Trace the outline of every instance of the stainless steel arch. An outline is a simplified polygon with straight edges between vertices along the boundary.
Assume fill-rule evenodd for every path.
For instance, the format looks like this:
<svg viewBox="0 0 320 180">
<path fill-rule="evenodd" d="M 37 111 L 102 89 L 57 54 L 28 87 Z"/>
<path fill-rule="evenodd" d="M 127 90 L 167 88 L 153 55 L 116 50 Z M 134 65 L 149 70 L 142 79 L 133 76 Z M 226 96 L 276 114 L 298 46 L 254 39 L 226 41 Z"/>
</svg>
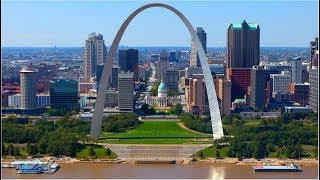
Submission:
<svg viewBox="0 0 320 180">
<path fill-rule="evenodd" d="M 176 9 L 168 5 L 160 3 L 151 3 L 143 6 L 134 11 L 125 21 L 122 25 L 117 33 L 115 38 L 108 53 L 103 70 L 102 76 L 100 82 L 94 109 L 94 113 L 92 121 L 90 135 L 92 139 L 99 139 L 101 131 L 103 112 L 106 97 L 105 93 L 107 89 L 107 86 L 112 68 L 112 63 L 115 57 L 116 52 L 120 41 L 125 30 L 134 17 L 142 11 L 149 8 L 155 7 L 159 7 L 167 9 L 173 12 L 181 19 L 188 29 L 191 35 L 192 39 L 195 42 L 202 68 L 205 81 L 209 104 L 212 126 L 213 134 L 213 138 L 216 139 L 220 138 L 224 135 L 222 125 L 218 102 L 211 72 L 208 63 L 207 58 L 201 43 L 193 27 L 184 15 Z"/>
</svg>

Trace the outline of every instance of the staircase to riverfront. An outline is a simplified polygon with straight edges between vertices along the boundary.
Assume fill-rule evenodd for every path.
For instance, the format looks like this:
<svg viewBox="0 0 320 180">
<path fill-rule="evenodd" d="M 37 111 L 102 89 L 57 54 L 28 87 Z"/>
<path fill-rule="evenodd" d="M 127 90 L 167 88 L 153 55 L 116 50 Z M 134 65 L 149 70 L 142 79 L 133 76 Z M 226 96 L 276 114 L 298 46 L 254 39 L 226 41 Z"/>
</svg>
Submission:
<svg viewBox="0 0 320 180">
<path fill-rule="evenodd" d="M 109 148 L 117 154 L 119 158 L 128 158 L 132 159 L 139 158 L 162 158 L 183 159 L 188 158 L 192 155 L 196 153 L 198 151 L 207 147 L 211 146 L 211 144 L 188 145 L 133 145 L 111 144 L 100 144 L 107 148 Z"/>
</svg>

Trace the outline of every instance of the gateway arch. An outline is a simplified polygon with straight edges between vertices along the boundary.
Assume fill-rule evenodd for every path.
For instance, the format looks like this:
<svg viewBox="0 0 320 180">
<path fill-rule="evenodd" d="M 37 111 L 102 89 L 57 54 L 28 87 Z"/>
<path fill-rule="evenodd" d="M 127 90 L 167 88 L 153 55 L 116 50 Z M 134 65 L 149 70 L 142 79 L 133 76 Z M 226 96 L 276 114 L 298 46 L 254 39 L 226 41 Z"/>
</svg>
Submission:
<svg viewBox="0 0 320 180">
<path fill-rule="evenodd" d="M 127 27 L 134 17 L 144 10 L 150 8 L 155 7 L 159 7 L 167 9 L 171 11 L 177 15 L 183 22 L 189 31 L 192 39 L 195 43 L 200 61 L 202 68 L 206 86 L 211 118 L 213 135 L 213 139 L 219 139 L 224 135 L 222 125 L 220 112 L 213 80 L 210 69 L 208 63 L 207 58 L 201 43 L 192 25 L 183 14 L 176 9 L 168 5 L 160 3 L 151 3 L 153 4 L 148 4 L 141 7 L 136 10 L 127 18 L 118 31 L 115 38 L 112 43 L 111 47 L 107 55 L 107 58 L 104 65 L 103 71 L 98 90 L 94 110 L 90 133 L 90 137 L 93 139 L 99 139 L 100 137 L 102 121 L 103 113 L 104 106 L 106 98 L 105 92 L 107 91 L 107 86 L 112 69 L 113 60 L 115 59 L 116 52 L 120 41 Z"/>
</svg>

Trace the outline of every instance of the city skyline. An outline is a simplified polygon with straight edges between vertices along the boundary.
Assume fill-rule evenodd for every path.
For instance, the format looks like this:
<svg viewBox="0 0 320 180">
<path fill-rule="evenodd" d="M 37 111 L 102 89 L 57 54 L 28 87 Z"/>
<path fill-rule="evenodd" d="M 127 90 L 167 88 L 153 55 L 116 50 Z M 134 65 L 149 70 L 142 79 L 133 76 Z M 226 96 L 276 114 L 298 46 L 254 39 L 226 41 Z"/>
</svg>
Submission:
<svg viewBox="0 0 320 180">
<path fill-rule="evenodd" d="M 97 32 L 103 35 L 107 46 L 111 45 L 114 36 L 124 19 L 129 16 L 131 12 L 140 6 L 148 3 L 148 1 L 130 2 L 66 2 L 11 2 L 5 1 L 0 3 L 4 6 L 1 16 L 2 25 L 2 37 L 1 45 L 5 47 L 50 47 L 54 46 L 63 47 L 82 47 L 84 38 L 89 34 L 93 32 Z M 308 47 L 308 41 L 318 35 L 318 15 L 317 2 L 313 1 L 303 2 L 229 2 L 231 1 L 223 2 L 214 1 L 204 2 L 181 1 L 169 2 L 164 2 L 175 7 L 187 16 L 194 28 L 202 27 L 206 30 L 208 47 L 226 47 L 226 32 L 230 23 L 239 23 L 245 21 L 259 24 L 261 29 L 261 47 Z M 156 8 L 151 13 L 142 13 L 133 21 L 120 44 L 127 46 L 182 46 L 189 47 L 191 39 L 187 31 L 182 22 L 176 19 L 173 14 L 168 11 Z M 94 9 L 95 13 L 83 13 L 89 9 Z M 288 28 L 292 27 L 288 32 Z"/>
</svg>

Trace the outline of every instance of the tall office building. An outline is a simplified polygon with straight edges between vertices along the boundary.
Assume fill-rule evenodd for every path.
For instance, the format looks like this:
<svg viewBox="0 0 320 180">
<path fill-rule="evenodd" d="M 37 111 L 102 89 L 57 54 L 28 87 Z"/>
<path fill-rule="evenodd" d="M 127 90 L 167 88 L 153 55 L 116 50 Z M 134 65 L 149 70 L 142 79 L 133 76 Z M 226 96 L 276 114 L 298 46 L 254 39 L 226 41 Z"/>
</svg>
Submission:
<svg viewBox="0 0 320 180">
<path fill-rule="evenodd" d="M 134 82 L 137 82 L 138 80 L 138 65 L 139 55 L 139 51 L 134 49 L 130 49 L 126 50 L 119 50 L 119 65 L 121 70 L 126 72 L 129 71 L 133 72 L 134 74 L 133 78 Z"/>
<path fill-rule="evenodd" d="M 319 81 L 318 66 L 313 66 L 313 67 L 310 71 L 310 75 L 309 82 L 310 80 L 309 97 L 309 103 L 310 107 L 313 111 L 318 112 L 318 104 L 319 100 L 318 87 Z"/>
<path fill-rule="evenodd" d="M 304 105 L 304 106 L 309 104 L 309 92 L 310 84 L 306 82 L 307 83 L 302 83 L 294 84 L 296 83 L 291 83 L 290 89 L 291 91 L 291 95 L 290 100 L 291 100 L 295 103 L 299 103 L 300 105 Z"/>
<path fill-rule="evenodd" d="M 118 75 L 120 70 L 119 66 L 114 65 L 112 68 L 112 72 L 110 82 L 110 87 L 114 89 L 118 90 Z"/>
<path fill-rule="evenodd" d="M 97 33 L 90 33 L 87 38 L 84 49 L 84 81 L 88 83 L 89 82 L 91 81 L 91 78 L 97 75 L 97 65 L 103 65 L 106 58 L 107 53 L 107 49 L 104 43 L 103 37 L 101 34 Z"/>
<path fill-rule="evenodd" d="M 96 88 L 98 91 L 99 86 L 103 71 L 104 65 L 97 65 L 96 76 Z M 110 79 L 109 82 L 110 84 Z"/>
<path fill-rule="evenodd" d="M 117 90 L 118 88 L 118 78 L 119 68 L 120 70 L 119 66 L 115 65 L 113 65 L 111 74 L 109 78 L 108 88 L 112 88 Z M 103 65 L 98 65 L 97 68 L 97 76 L 96 80 L 97 84 L 97 88 L 99 88 L 99 83 L 101 79 L 103 68 L 104 68 Z"/>
<path fill-rule="evenodd" d="M 313 66 L 311 66 L 310 70 L 309 83 L 310 81 L 309 96 L 309 103 L 310 107 L 313 111 L 318 112 L 318 108 L 319 96 L 318 92 L 319 78 L 319 74 L 318 63 L 313 63 Z M 313 62 L 318 62 L 319 55 L 318 46 L 314 54 L 313 58 Z"/>
<path fill-rule="evenodd" d="M 250 105 L 254 108 L 260 110 L 266 107 L 266 80 L 265 69 L 262 67 L 264 66 L 254 66 L 251 70 L 251 86 L 250 84 L 251 91 L 250 96 L 251 100 Z"/>
<path fill-rule="evenodd" d="M 186 98 L 189 112 L 193 114 L 194 115 L 206 116 L 210 114 L 210 112 L 206 90 L 203 74 L 195 74 L 190 78 L 188 80 L 188 85 L 186 88 Z"/>
<path fill-rule="evenodd" d="M 229 25 L 228 29 L 227 38 L 227 68 L 251 68 L 255 66 L 259 65 L 260 47 L 260 29 L 258 24 L 250 23 L 244 21 L 240 24 L 236 24 L 234 23 Z"/>
<path fill-rule="evenodd" d="M 286 93 L 290 92 L 291 77 L 289 72 L 287 71 L 282 71 L 282 73 L 280 74 L 272 74 L 270 75 L 272 86 L 272 92 L 275 93 L 279 92 L 282 93 Z"/>
<path fill-rule="evenodd" d="M 177 54 L 176 56 L 177 52 L 178 51 L 170 51 L 169 54 L 169 61 L 172 62 L 177 62 Z"/>
<path fill-rule="evenodd" d="M 302 70 L 301 81 L 302 83 L 307 82 L 309 82 L 309 73 L 308 67 L 310 67 L 309 69 L 311 69 L 311 68 L 310 63 L 302 63 Z"/>
<path fill-rule="evenodd" d="M 118 75 L 118 89 L 119 91 L 118 104 L 120 111 L 132 112 L 133 110 L 133 95 L 134 85 L 133 76 L 134 76 L 133 72 L 125 72 L 121 71 Z"/>
<path fill-rule="evenodd" d="M 250 86 L 251 82 L 251 69 L 249 68 L 231 68 L 227 70 L 229 77 L 232 83 L 231 90 L 231 98 L 233 102 L 236 99 L 243 99 L 245 95 L 246 95 L 248 91 L 248 87 Z"/>
<path fill-rule="evenodd" d="M 282 71 L 282 73 L 280 74 L 270 74 L 270 79 L 271 80 L 267 81 L 267 95 L 268 103 L 270 100 L 270 94 L 274 100 L 275 98 L 275 102 L 284 102 L 289 101 L 290 91 L 291 77 L 290 72 L 286 71 Z"/>
<path fill-rule="evenodd" d="M 20 76 L 21 94 L 21 109 L 31 109 L 36 107 L 37 100 L 36 93 L 36 72 L 32 70 L 25 68 L 23 68 L 20 72 Z"/>
<path fill-rule="evenodd" d="M 165 76 L 166 72 L 169 67 L 169 56 L 167 51 L 163 50 L 162 51 L 159 56 L 159 58 L 157 64 L 157 80 L 160 81 L 165 78 Z"/>
<path fill-rule="evenodd" d="M 292 82 L 295 83 L 302 83 L 302 61 L 300 57 L 295 57 L 297 58 L 293 58 L 292 62 L 291 60 L 292 70 Z"/>
<path fill-rule="evenodd" d="M 174 68 L 171 68 L 167 69 L 165 76 L 164 81 L 166 85 L 170 91 L 174 91 L 178 92 L 178 87 L 179 75 L 179 71 L 178 69 L 173 67 Z"/>
<path fill-rule="evenodd" d="M 191 46 L 191 52 L 190 63 L 190 67 L 201 67 L 200 59 L 199 58 L 196 47 L 195 43 L 192 39 Z M 204 48 L 205 54 L 207 51 L 207 37 L 206 32 L 202 29 L 204 28 L 198 27 L 196 30 L 197 35 L 199 38 L 203 48 Z"/>
<path fill-rule="evenodd" d="M 231 81 L 225 78 L 222 78 L 218 80 L 218 89 L 217 93 L 218 99 L 219 107 L 221 114 L 227 115 L 227 116 L 231 114 Z"/>
<path fill-rule="evenodd" d="M 311 51 L 310 56 L 311 54 L 310 59 L 310 67 L 314 66 L 318 66 L 318 58 L 314 58 L 316 54 L 316 51 L 318 51 L 318 38 L 315 38 L 315 40 L 310 42 L 310 53 Z"/>
<path fill-rule="evenodd" d="M 50 82 L 51 86 L 50 91 L 50 104 L 51 108 L 60 109 L 71 109 L 76 108 L 79 104 L 78 81 L 72 80 L 59 79 Z"/>
</svg>

